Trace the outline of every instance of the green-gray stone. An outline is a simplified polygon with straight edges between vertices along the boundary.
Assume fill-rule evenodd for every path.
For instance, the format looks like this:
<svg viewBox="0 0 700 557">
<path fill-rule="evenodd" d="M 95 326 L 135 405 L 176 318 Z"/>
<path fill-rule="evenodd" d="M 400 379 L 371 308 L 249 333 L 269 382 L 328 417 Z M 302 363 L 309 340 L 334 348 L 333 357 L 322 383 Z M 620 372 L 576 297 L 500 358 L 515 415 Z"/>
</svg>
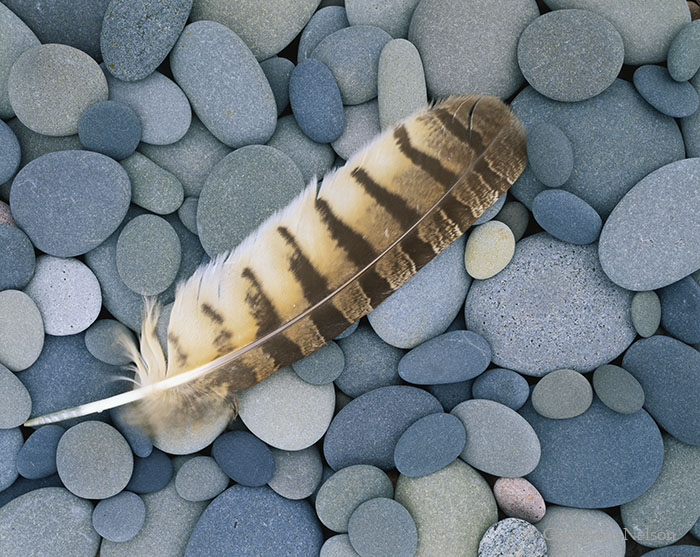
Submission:
<svg viewBox="0 0 700 557">
<path fill-rule="evenodd" d="M 178 216 L 183 225 L 193 234 L 198 235 L 196 218 L 198 203 L 198 198 L 194 197 L 186 197 L 178 210 Z"/>
<path fill-rule="evenodd" d="M 562 419 L 571 418 L 584 413 L 592 403 L 593 395 L 592 387 L 586 378 L 578 372 L 568 369 L 560 369 L 552 372 L 544 376 L 535 386 L 531 393 L 533 408 L 542 416 L 553 419 Z"/>
<path fill-rule="evenodd" d="M 547 557 L 589 557 L 593 556 L 624 557 L 625 553 L 625 536 L 616 521 L 603 511 L 591 509 L 584 509 L 555 506 L 548 506 L 546 514 L 536 525 L 547 541 Z"/>
<path fill-rule="evenodd" d="M 29 393 L 23 383 L 4 365 L 0 364 L 0 429 L 8 429 L 20 426 L 29 418 L 31 413 L 32 403 Z"/>
<path fill-rule="evenodd" d="M 516 242 L 522 238 L 529 223 L 529 211 L 523 204 L 517 201 L 507 201 L 503 206 L 494 219 L 507 224 L 514 236 Z"/>
<path fill-rule="evenodd" d="M 635 293 L 632 298 L 630 310 L 632 324 L 639 335 L 645 338 L 654 335 L 660 325 L 661 317 L 661 305 L 658 295 L 653 291 L 641 291 Z"/>
<path fill-rule="evenodd" d="M 42 317 L 38 308 L 34 301 L 25 293 L 17 290 L 5 290 L 0 293 L 0 363 L 15 372 L 24 370 L 33 364 L 40 355 L 44 342 L 44 325 Z"/>
<path fill-rule="evenodd" d="M 607 364 L 600 367 L 593 373 L 593 387 L 597 395 L 606 406 L 615 411 L 624 414 L 631 414 L 641 409 L 644 403 L 645 395 L 642 387 L 635 377 L 627 371 L 619 366 Z"/>
<path fill-rule="evenodd" d="M 96 321 L 86 330 L 84 339 L 87 350 L 96 358 L 101 361 L 109 364 L 119 366 L 128 364 L 131 361 L 120 343 L 121 338 L 134 340 L 130 330 L 123 324 L 118 321 L 111 319 L 102 319 Z"/>
<path fill-rule="evenodd" d="M 174 175 L 160 167 L 141 153 L 136 152 L 120 162 L 128 174 L 131 183 L 132 193 L 131 202 L 154 213 L 162 215 L 172 213 L 180 207 L 184 198 L 184 190 L 182 184 Z"/>
</svg>

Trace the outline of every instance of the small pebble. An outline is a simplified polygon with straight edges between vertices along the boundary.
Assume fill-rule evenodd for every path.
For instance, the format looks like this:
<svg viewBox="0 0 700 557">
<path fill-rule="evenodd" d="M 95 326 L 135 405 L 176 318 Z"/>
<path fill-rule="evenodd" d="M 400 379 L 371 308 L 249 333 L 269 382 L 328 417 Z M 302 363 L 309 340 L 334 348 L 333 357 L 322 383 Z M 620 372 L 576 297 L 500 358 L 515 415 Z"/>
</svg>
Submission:
<svg viewBox="0 0 700 557">
<path fill-rule="evenodd" d="M 5 290 L 0 292 L 0 362 L 11 371 L 15 372 L 25 370 L 35 362 L 41 353 L 44 342 L 44 326 L 41 314 L 35 302 L 26 293 L 15 290 Z"/>
<path fill-rule="evenodd" d="M 689 116 L 696 112 L 700 103 L 700 97 L 697 92 L 689 82 L 682 82 L 674 81 L 664 67 L 652 65 L 645 65 L 636 69 L 633 75 L 634 86 L 643 98 L 661 113 L 676 118 L 681 118 Z"/>
<path fill-rule="evenodd" d="M 526 555 L 530 557 L 547 557 L 547 545 L 544 536 L 532 525 L 527 521 L 516 518 L 506 518 L 489 527 L 482 538 L 479 545 L 479 557 L 500 557 L 505 553 Z"/>
<path fill-rule="evenodd" d="M 319 557 L 359 557 L 359 555 L 353 548 L 350 542 L 348 534 L 338 534 L 327 539 L 321 548 Z"/>
<path fill-rule="evenodd" d="M 78 134 L 84 149 L 101 153 L 117 160 L 121 160 L 131 155 L 137 149 L 141 136 L 141 125 L 137 114 L 129 107 L 117 101 L 102 101 L 92 105 L 81 114 L 78 124 Z"/>
<path fill-rule="evenodd" d="M 411 557 L 415 554 L 417 546 L 417 531 L 415 523 L 409 512 L 399 503 L 390 498 L 376 498 L 365 502 L 358 506 L 351 516 L 348 525 L 348 535 L 352 546 L 361 555 L 380 555 L 390 557 Z"/>
<path fill-rule="evenodd" d="M 512 260 L 515 250 L 515 239 L 513 233 L 505 223 L 498 221 L 491 221 L 474 228 L 467 241 L 465 253 L 465 266 L 467 271 L 472 278 L 482 280 L 493 277 L 503 270 Z"/>
<path fill-rule="evenodd" d="M 527 151 L 528 163 L 538 180 L 548 187 L 555 188 L 561 187 L 570 177 L 574 164 L 574 157 L 571 143 L 562 130 L 556 126 L 547 122 L 541 122 L 531 128 L 527 135 Z"/>
<path fill-rule="evenodd" d="M 510 229 L 514 236 L 516 242 L 520 240 L 524 234 L 528 226 L 529 222 L 530 214 L 527 208 L 521 203 L 517 201 L 507 201 L 494 219 L 505 223 Z"/>
<path fill-rule="evenodd" d="M 533 216 L 539 225 L 547 232 L 556 238 L 565 242 L 575 244 L 588 244 L 594 242 L 598 239 L 603 224 L 601 218 L 593 207 L 577 196 L 563 189 L 551 189 L 540 192 L 534 199 L 532 205 Z"/>
<path fill-rule="evenodd" d="M 291 75 L 295 64 L 286 58 L 275 56 L 259 63 L 271 87 L 276 103 L 278 117 L 285 109 L 289 103 L 289 84 Z"/>
<path fill-rule="evenodd" d="M 155 492 L 164 488 L 171 480 L 173 473 L 173 466 L 171 460 L 162 452 L 155 448 L 146 458 L 135 457 L 132 475 L 125 489 L 140 494 Z"/>
<path fill-rule="evenodd" d="M 12 178 L 17 170 L 20 163 L 21 155 L 21 151 L 19 142 L 16 136 L 10 127 L 4 122 L 0 120 L 0 183 L 6 182 Z"/>
<path fill-rule="evenodd" d="M 314 446 L 298 451 L 282 451 L 278 449 L 271 449 L 274 460 L 274 474 L 267 484 L 278 494 L 288 499 L 295 500 L 305 499 L 313 494 L 321 484 L 323 469 L 323 464 L 318 449 Z"/>
<path fill-rule="evenodd" d="M 661 307 L 661 325 L 671 335 L 688 344 L 695 344 L 700 342 L 700 285 L 692 277 L 688 276 L 677 282 L 663 288 L 659 292 Z"/>
<path fill-rule="evenodd" d="M 130 540 L 142 529 L 146 516 L 146 509 L 142 499 L 137 495 L 128 491 L 124 491 L 110 498 L 101 500 L 95 507 L 92 514 L 92 525 L 100 536 L 112 542 L 124 542 Z"/>
<path fill-rule="evenodd" d="M 593 398 L 593 390 L 590 383 L 581 373 L 568 369 L 560 369 L 545 375 L 535 386 L 532 391 L 532 405 L 539 414 L 549 419 L 565 419 L 574 417 L 584 413 L 591 405 Z"/>
<path fill-rule="evenodd" d="M 346 11 L 341 2 L 341 5 L 325 6 L 315 12 L 301 33 L 297 55 L 298 64 L 308 59 L 315 47 L 327 36 L 334 32 L 349 26 L 346 15 Z"/>
<path fill-rule="evenodd" d="M 101 361 L 111 365 L 119 366 L 128 364 L 131 360 L 120 343 L 129 340 L 134 340 L 130 330 L 118 321 L 111 319 L 102 319 L 94 322 L 87 330 L 85 334 L 85 344 L 87 349 L 93 356 Z"/>
<path fill-rule="evenodd" d="M 132 202 L 154 213 L 161 215 L 173 213 L 181 206 L 184 198 L 184 189 L 179 180 L 169 172 L 163 169 L 142 154 L 136 152 L 121 161 L 121 164 L 128 174 L 132 188 Z"/>
<path fill-rule="evenodd" d="M 658 329 L 660 325 L 662 312 L 661 307 L 661 303 L 657 294 L 653 291 L 643 291 L 635 293 L 632 299 L 630 310 L 632 322 L 638 334 L 645 338 L 652 336 Z"/>
<path fill-rule="evenodd" d="M 31 413 L 31 399 L 27 390 L 15 374 L 2 364 L 0 364 L 0 429 L 8 429 L 20 426 L 28 419 Z"/>
<path fill-rule="evenodd" d="M 16 226 L 16 224 L 13 218 L 8 204 L 0 200 L 0 225 L 5 225 L 5 224 L 9 225 Z"/>
<path fill-rule="evenodd" d="M 186 197 L 178 209 L 178 216 L 183 225 L 187 228 L 188 231 L 195 235 L 198 235 L 196 218 L 198 203 L 198 198 L 194 197 Z"/>
<path fill-rule="evenodd" d="M 676 35 L 670 45 L 667 56 L 667 67 L 669 74 L 675 81 L 682 82 L 690 80 L 697 72 L 700 67 L 698 60 L 700 57 L 700 24 L 693 23 L 689 23 L 682 28 Z"/>
<path fill-rule="evenodd" d="M 529 385 L 523 376 L 511 370 L 500 368 L 494 368 L 486 371 L 475 379 L 472 385 L 472 397 L 476 399 L 486 399 L 495 401 L 512 409 L 517 410 L 524 405 L 530 394 Z"/>
<path fill-rule="evenodd" d="M 22 289 L 30 282 L 35 270 L 35 254 L 33 245 L 25 233 L 19 228 L 13 224 L 0 224 L 0 267 L 3 271 L 0 277 L 0 291 L 10 289 Z"/>
<path fill-rule="evenodd" d="M 183 464 L 176 474 L 175 486 L 180 497 L 188 501 L 207 501 L 213 499 L 228 487 L 230 480 L 212 457 L 204 456 L 196 456 Z"/>
<path fill-rule="evenodd" d="M 65 432 L 64 428 L 56 424 L 48 424 L 37 429 L 25 441 L 17 456 L 17 471 L 23 477 L 29 479 L 39 479 L 48 477 L 57 473 L 56 460 L 56 453 L 59 441 Z"/>
<path fill-rule="evenodd" d="M 541 495 L 537 490 L 530 482 L 523 478 L 498 478 L 493 487 L 494 495 L 499 507 L 507 516 L 522 519 L 534 524 L 543 518 L 546 509 L 545 503 Z"/>
<path fill-rule="evenodd" d="M 596 369 L 593 375 L 593 387 L 596 394 L 604 404 L 614 411 L 624 414 L 631 414 L 640 410 L 644 404 L 645 396 L 643 388 L 634 376 L 621 367 L 609 363 Z"/>
<path fill-rule="evenodd" d="M 341 135 L 331 143 L 332 147 L 339 156 L 347 160 L 364 147 L 380 133 L 380 127 L 378 107 L 378 101 L 376 99 L 363 103 L 345 107 L 344 112 L 345 124 Z"/>
<path fill-rule="evenodd" d="M 297 375 L 306 382 L 315 385 L 321 385 L 333 382 L 342 374 L 345 367 L 345 356 L 343 351 L 337 343 L 330 341 L 325 346 L 291 365 Z"/>
<path fill-rule="evenodd" d="M 239 484 L 252 487 L 261 486 L 270 481 L 273 476 L 275 468 L 275 462 L 269 448 L 261 441 L 252 434 L 242 431 L 231 431 L 217 438 L 212 448 L 212 455 L 225 474 Z"/>
</svg>

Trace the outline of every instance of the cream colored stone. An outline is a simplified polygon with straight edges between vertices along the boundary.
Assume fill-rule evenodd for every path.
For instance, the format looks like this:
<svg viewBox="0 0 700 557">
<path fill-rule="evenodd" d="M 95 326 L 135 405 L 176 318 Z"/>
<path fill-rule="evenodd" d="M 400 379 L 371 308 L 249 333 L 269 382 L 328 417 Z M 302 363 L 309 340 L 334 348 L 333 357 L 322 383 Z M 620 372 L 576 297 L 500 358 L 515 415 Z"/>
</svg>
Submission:
<svg viewBox="0 0 700 557">
<path fill-rule="evenodd" d="M 474 228 L 467 241 L 465 253 L 465 267 L 471 277 L 483 280 L 494 276 L 504 269 L 513 257 L 515 249 L 515 239 L 513 233 L 505 223 L 498 221 L 490 221 Z"/>
</svg>

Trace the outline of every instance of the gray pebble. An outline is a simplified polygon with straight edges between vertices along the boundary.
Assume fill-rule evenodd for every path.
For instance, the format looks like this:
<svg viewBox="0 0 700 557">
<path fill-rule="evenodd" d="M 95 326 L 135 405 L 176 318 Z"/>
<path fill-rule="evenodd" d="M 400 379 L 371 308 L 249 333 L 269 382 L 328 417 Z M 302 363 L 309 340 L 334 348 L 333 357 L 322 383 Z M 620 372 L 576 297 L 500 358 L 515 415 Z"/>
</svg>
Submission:
<svg viewBox="0 0 700 557">
<path fill-rule="evenodd" d="M 39 40 L 27 25 L 8 7 L 3 4 L 0 7 L 0 28 L 3 32 L 0 36 L 0 118 L 8 119 L 14 116 L 14 111 L 10 104 L 7 84 L 11 67 L 17 58 L 26 50 L 39 44 Z"/>
<path fill-rule="evenodd" d="M 286 58 L 274 56 L 260 63 L 260 65 L 271 87 L 275 100 L 278 117 L 285 109 L 289 103 L 289 81 L 295 64 Z"/>
<path fill-rule="evenodd" d="M 12 178 L 17 170 L 21 159 L 21 151 L 19 142 L 13 131 L 5 122 L 0 120 L 0 183 L 5 182 Z"/>
<path fill-rule="evenodd" d="M 624 369 L 618 366 L 607 364 L 596 369 L 593 375 L 593 386 L 596 394 L 606 406 L 617 412 L 625 414 L 632 414 L 641 409 L 644 403 L 645 395 L 643 388 L 634 376 Z"/>
<path fill-rule="evenodd" d="M 44 326 L 40 311 L 34 301 L 26 293 L 15 290 L 5 290 L 0 293 L 0 363 L 13 371 L 21 371 L 31 366 L 38 358 L 42 350 L 44 342 Z"/>
<path fill-rule="evenodd" d="M 345 126 L 341 135 L 334 141 L 331 144 L 336 153 L 341 157 L 347 160 L 364 147 L 376 136 L 380 133 L 379 113 L 377 100 L 370 100 L 372 101 L 345 107 Z"/>
<path fill-rule="evenodd" d="M 228 487 L 229 479 L 212 457 L 206 456 L 196 456 L 186 461 L 177 472 L 175 480 L 175 487 L 179 496 L 186 500 L 194 502 L 211 500 L 222 492 Z"/>
<path fill-rule="evenodd" d="M 99 501 L 92 513 L 92 524 L 95 529 L 103 538 L 115 542 L 123 542 L 133 538 L 139 532 L 145 520 L 145 505 L 142 499 L 136 494 L 128 491 L 124 491 L 112 497 Z"/>
<path fill-rule="evenodd" d="M 33 245 L 25 233 L 19 228 L 13 224 L 0 224 L 0 268 L 2 272 L 0 279 L 0 290 L 24 288 L 30 282 L 35 270 L 35 254 Z"/>
<path fill-rule="evenodd" d="M 272 447 L 271 451 L 274 458 L 275 469 L 273 477 L 268 481 L 268 485 L 278 494 L 288 499 L 295 500 L 305 499 L 315 492 L 321 483 L 323 468 L 323 464 L 318 450 L 314 445 L 299 451 L 283 451 Z"/>
<path fill-rule="evenodd" d="M 350 517 L 348 528 L 348 533 L 351 544 L 357 550 L 360 555 L 380 555 L 390 557 L 413 557 L 417 547 L 417 531 L 415 523 L 409 512 L 399 503 L 390 498 L 376 498 L 360 504 Z"/>
<path fill-rule="evenodd" d="M 372 25 L 383 29 L 394 38 L 405 38 L 408 34 L 411 17 L 420 0 L 386 0 L 380 3 L 370 0 L 345 0 L 345 7 L 350 25 Z"/>
<path fill-rule="evenodd" d="M 160 215 L 172 213 L 180 207 L 184 198 L 184 190 L 182 184 L 174 175 L 160 167 L 141 153 L 136 152 L 127 158 L 120 161 L 120 163 L 127 173 L 132 187 L 132 202 L 152 212 Z"/>
<path fill-rule="evenodd" d="M 6 225 L 17 226 L 12 216 L 9 205 L 1 200 L 0 202 L 0 225 Z M 2 189 L 2 186 L 0 186 L 0 189 Z"/>
<path fill-rule="evenodd" d="M 19 379 L 4 365 L 0 364 L 0 429 L 8 429 L 20 426 L 28 419 L 31 413 L 31 399 L 27 390 Z"/>
<path fill-rule="evenodd" d="M 548 557 L 546 539 L 531 523 L 515 518 L 508 518 L 498 522 L 490 527 L 484 534 L 479 545 L 479 557 L 500 557 L 504 555 L 521 555 L 529 557 Z"/>
<path fill-rule="evenodd" d="M 540 122 L 530 129 L 527 136 L 527 149 L 528 163 L 535 175 L 545 186 L 555 188 L 561 187 L 569 178 L 573 169 L 574 161 L 573 149 L 569 140 L 562 130 L 556 126 L 547 122 Z"/>
<path fill-rule="evenodd" d="M 3 491 L 12 485 L 18 477 L 17 462 L 17 458 L 20 450 L 23 444 L 23 437 L 20 429 L 18 427 L 9 429 L 0 429 L 0 491 Z"/>
<path fill-rule="evenodd" d="M 494 219 L 504 223 L 509 227 L 513 234 L 516 242 L 520 240 L 524 234 L 529 223 L 529 218 L 530 214 L 527 208 L 521 203 L 517 201 L 507 201 Z"/>
<path fill-rule="evenodd" d="M 326 345 L 291 365 L 300 378 L 309 383 L 319 385 L 333 382 L 342 374 L 345 367 L 345 355 L 339 345 L 330 340 Z"/>
<path fill-rule="evenodd" d="M 131 361 L 120 343 L 127 339 L 134 340 L 130 330 L 120 322 L 112 319 L 102 319 L 94 322 L 87 330 L 85 334 L 85 342 L 87 350 L 96 358 L 105 363 L 118 366 L 127 364 Z"/>
<path fill-rule="evenodd" d="M 187 228 L 188 231 L 195 235 L 198 234 L 196 217 L 198 206 L 198 197 L 186 197 L 178 209 L 178 216 L 183 225 Z"/>
<path fill-rule="evenodd" d="M 326 540 L 320 551 L 319 557 L 359 557 L 359 555 L 353 548 L 350 542 L 348 534 L 338 534 Z"/>
<path fill-rule="evenodd" d="M 340 4 L 332 6 L 321 7 L 311 18 L 301 34 L 299 44 L 297 56 L 297 61 L 299 64 L 308 59 L 315 48 L 324 38 L 334 32 L 349 26 L 349 23 L 346 16 L 346 12 L 341 0 Z"/>
<path fill-rule="evenodd" d="M 531 394 L 532 405 L 539 415 L 552 419 L 565 419 L 574 417 L 584 413 L 591 405 L 593 398 L 593 392 L 590 382 L 581 374 L 571 369 L 560 369 L 547 374 L 534 387 Z"/>
<path fill-rule="evenodd" d="M 657 330 L 661 322 L 661 303 L 657 294 L 652 290 L 636 292 L 632 298 L 630 311 L 632 322 L 638 334 L 645 338 L 652 336 Z"/>
</svg>

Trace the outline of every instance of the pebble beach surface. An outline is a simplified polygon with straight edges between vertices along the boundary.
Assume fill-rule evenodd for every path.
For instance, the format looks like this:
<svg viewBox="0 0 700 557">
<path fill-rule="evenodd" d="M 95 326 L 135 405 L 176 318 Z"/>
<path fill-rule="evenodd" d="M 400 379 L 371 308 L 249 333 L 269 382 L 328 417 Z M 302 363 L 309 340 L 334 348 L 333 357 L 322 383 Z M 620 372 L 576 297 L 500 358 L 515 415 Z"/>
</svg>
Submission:
<svg viewBox="0 0 700 557">
<path fill-rule="evenodd" d="M 0 0 L 0 557 L 176 557 L 181 556 L 420 557 L 700 557 L 700 157 L 700 19 L 700 4 L 679 0 L 62 0 L 49 2 Z M 529 164 L 510 190 L 487 209 L 470 229 L 377 308 L 321 349 L 239 394 L 237 419 L 224 414 L 177 435 L 150 436 L 117 410 L 32 429 L 22 425 L 27 419 L 129 390 L 119 338 L 136 337 L 145 295 L 164 305 L 156 331 L 163 345 L 177 285 L 207 261 L 236 247 L 258 225 L 385 130 L 433 100 L 473 92 L 499 96 L 525 125 Z"/>
</svg>

